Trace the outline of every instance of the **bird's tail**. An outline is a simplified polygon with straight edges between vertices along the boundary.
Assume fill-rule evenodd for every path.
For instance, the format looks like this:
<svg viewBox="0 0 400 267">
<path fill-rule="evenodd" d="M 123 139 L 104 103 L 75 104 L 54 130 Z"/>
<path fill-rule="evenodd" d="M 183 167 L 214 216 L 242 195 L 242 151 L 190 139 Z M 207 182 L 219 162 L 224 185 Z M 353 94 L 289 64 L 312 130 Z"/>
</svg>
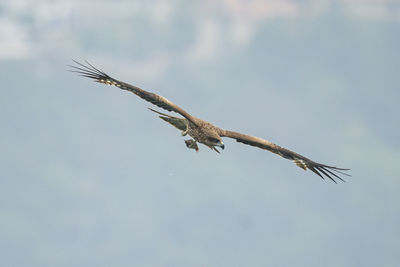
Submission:
<svg viewBox="0 0 400 267">
<path fill-rule="evenodd" d="M 160 115 L 159 117 L 165 121 L 169 123 L 178 129 L 182 131 L 186 131 L 188 126 L 188 121 L 187 119 L 175 117 L 164 113 L 162 113 L 151 108 L 148 109 Z"/>
</svg>

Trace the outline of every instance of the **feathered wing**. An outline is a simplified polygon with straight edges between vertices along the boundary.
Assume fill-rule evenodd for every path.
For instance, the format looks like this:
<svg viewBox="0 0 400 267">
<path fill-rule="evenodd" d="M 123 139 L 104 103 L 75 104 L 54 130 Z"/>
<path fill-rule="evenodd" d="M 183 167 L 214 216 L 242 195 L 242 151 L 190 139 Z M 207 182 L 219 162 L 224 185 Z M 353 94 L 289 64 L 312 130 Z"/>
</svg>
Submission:
<svg viewBox="0 0 400 267">
<path fill-rule="evenodd" d="M 144 90 L 140 88 L 118 80 L 114 79 L 104 72 L 98 69 L 86 61 L 86 65 L 74 60 L 73 60 L 76 65 L 68 65 L 71 67 L 71 71 L 77 73 L 81 76 L 93 79 L 97 82 L 115 86 L 123 90 L 126 90 L 131 92 L 143 99 L 159 107 L 169 111 L 173 111 L 180 114 L 188 120 L 196 125 L 196 119 L 181 108 L 164 97 Z"/>
<path fill-rule="evenodd" d="M 305 170 L 309 169 L 310 170 L 322 178 L 327 177 L 336 183 L 335 178 L 344 181 L 338 174 L 350 176 L 342 171 L 348 171 L 348 169 L 339 168 L 318 163 L 311 160 L 301 155 L 272 143 L 264 139 L 235 132 L 221 129 L 220 134 L 221 137 L 227 137 L 235 139 L 238 142 L 253 146 L 270 151 L 285 158 L 293 161 L 296 165 Z"/>
</svg>

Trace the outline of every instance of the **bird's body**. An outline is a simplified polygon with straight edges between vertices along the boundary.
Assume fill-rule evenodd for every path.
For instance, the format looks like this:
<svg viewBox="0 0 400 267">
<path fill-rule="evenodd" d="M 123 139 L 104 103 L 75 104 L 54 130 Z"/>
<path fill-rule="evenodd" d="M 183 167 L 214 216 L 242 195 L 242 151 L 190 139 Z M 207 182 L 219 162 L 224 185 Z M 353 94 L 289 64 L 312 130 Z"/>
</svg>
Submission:
<svg viewBox="0 0 400 267">
<path fill-rule="evenodd" d="M 193 138 L 194 140 L 198 142 L 206 145 L 212 148 L 214 150 L 216 145 L 217 146 L 225 147 L 220 139 L 219 130 L 220 129 L 210 123 L 200 119 L 196 119 L 196 125 L 190 122 L 189 121 L 187 134 Z M 217 143 L 218 145 L 215 144 Z"/>
<path fill-rule="evenodd" d="M 189 135 L 193 138 L 195 142 L 198 142 L 208 146 L 217 152 L 220 152 L 214 147 L 217 145 L 213 142 L 212 138 L 216 139 L 220 138 L 221 131 L 222 130 L 210 123 L 201 119 L 195 117 L 191 117 L 194 122 L 188 120 L 184 118 L 179 118 L 162 113 L 153 109 L 149 108 L 152 111 L 160 115 L 160 118 L 174 126 L 178 129 L 182 131 L 183 136 Z M 221 144 L 218 145 L 225 148 L 221 140 Z"/>
<path fill-rule="evenodd" d="M 172 111 L 183 116 L 183 118 L 176 117 L 151 109 L 150 110 L 158 114 L 160 118 L 169 123 L 181 131 L 183 136 L 188 135 L 194 139 L 185 140 L 185 143 L 188 148 L 198 150 L 197 142 L 205 145 L 219 153 L 217 147 L 224 149 L 224 144 L 221 137 L 233 138 L 238 142 L 253 146 L 270 151 L 285 158 L 293 161 L 296 165 L 305 170 L 309 169 L 322 178 L 325 176 L 335 182 L 335 177 L 343 181 L 343 179 L 337 174 L 349 175 L 341 171 L 347 171 L 348 169 L 339 168 L 315 162 L 301 155 L 272 143 L 264 139 L 228 130 L 222 129 L 208 122 L 193 116 L 188 113 L 181 108 L 162 96 L 144 90 L 140 88 L 115 79 L 106 74 L 87 62 L 87 65 L 74 61 L 77 65 L 72 67 L 71 71 L 76 72 L 82 76 L 93 79 L 98 82 L 115 86 L 123 90 L 130 91 L 143 99 L 155 105 L 168 111 Z"/>
</svg>

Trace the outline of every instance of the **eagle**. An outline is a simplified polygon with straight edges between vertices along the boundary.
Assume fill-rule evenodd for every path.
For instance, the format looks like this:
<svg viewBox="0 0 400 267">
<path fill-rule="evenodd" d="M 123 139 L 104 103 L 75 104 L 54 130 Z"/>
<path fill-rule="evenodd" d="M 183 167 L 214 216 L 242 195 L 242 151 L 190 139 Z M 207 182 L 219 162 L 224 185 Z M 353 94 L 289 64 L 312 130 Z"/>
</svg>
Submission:
<svg viewBox="0 0 400 267">
<path fill-rule="evenodd" d="M 113 78 L 101 70 L 95 67 L 86 60 L 84 63 L 74 60 L 75 65 L 69 65 L 71 72 L 75 72 L 80 76 L 86 77 L 92 79 L 97 82 L 117 87 L 123 90 L 129 91 L 141 98 L 161 108 L 170 112 L 175 112 L 183 117 L 176 117 L 148 108 L 153 112 L 159 115 L 161 119 L 167 122 L 181 131 L 182 136 L 189 136 L 193 139 L 185 140 L 186 147 L 190 149 L 199 150 L 197 143 L 201 143 L 220 154 L 219 148 L 223 150 L 225 146 L 221 138 L 225 137 L 235 139 L 237 142 L 267 150 L 293 162 L 299 167 L 305 170 L 310 170 L 323 179 L 328 178 L 337 184 L 337 180 L 346 181 L 339 175 L 351 176 L 345 172 L 351 169 L 340 168 L 315 162 L 306 157 L 261 138 L 233 131 L 220 128 L 206 121 L 196 117 L 190 114 L 183 109 L 166 98 L 157 94 L 142 89 L 138 87 Z"/>
</svg>

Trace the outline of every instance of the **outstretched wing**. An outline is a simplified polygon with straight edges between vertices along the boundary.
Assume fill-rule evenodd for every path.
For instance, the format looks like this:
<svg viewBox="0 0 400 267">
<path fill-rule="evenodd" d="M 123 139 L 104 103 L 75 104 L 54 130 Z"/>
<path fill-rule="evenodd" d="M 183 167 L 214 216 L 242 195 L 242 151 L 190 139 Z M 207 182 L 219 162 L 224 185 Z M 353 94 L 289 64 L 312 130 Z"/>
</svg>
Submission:
<svg viewBox="0 0 400 267">
<path fill-rule="evenodd" d="M 180 114 L 188 120 L 196 125 L 196 119 L 181 108 L 167 99 L 159 95 L 144 90 L 140 88 L 121 81 L 115 79 L 109 76 L 109 75 L 98 69 L 86 61 L 86 65 L 74 60 L 73 60 L 76 65 L 68 65 L 71 67 L 71 71 L 77 73 L 81 76 L 93 79 L 97 82 L 115 86 L 123 90 L 129 91 L 135 94 L 141 98 L 159 107 L 169 111 L 173 111 Z"/>
<path fill-rule="evenodd" d="M 264 149 L 279 155 L 285 158 L 293 161 L 296 165 L 305 170 L 309 169 L 310 170 L 322 178 L 327 177 L 336 183 L 335 178 L 344 181 L 338 174 L 350 176 L 342 171 L 348 171 L 348 169 L 339 168 L 318 163 L 311 160 L 301 155 L 272 143 L 264 139 L 235 132 L 221 129 L 220 134 L 221 137 L 227 137 L 235 139 L 238 142 L 257 147 Z"/>
</svg>

